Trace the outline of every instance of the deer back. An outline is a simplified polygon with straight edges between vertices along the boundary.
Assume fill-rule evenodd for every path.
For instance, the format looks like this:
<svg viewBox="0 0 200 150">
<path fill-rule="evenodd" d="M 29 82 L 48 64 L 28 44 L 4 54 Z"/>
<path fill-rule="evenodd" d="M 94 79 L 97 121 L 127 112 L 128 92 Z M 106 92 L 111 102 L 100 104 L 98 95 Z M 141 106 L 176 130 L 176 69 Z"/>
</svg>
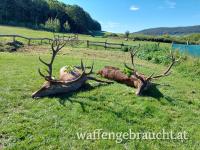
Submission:
<svg viewBox="0 0 200 150">
<path fill-rule="evenodd" d="M 106 66 L 97 73 L 99 74 L 103 77 L 109 79 L 114 80 L 120 83 L 126 84 L 126 85 L 134 87 L 138 87 L 139 83 L 138 79 L 133 76 L 129 77 L 118 68 L 110 66 Z"/>
</svg>

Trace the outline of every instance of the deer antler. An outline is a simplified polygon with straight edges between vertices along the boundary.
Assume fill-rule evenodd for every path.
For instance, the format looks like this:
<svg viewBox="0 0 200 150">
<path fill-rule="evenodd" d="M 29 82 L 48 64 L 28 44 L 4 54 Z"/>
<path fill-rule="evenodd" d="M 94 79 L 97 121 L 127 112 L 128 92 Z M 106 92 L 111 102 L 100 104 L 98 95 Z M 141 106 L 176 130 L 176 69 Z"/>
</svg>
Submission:
<svg viewBox="0 0 200 150">
<path fill-rule="evenodd" d="M 124 63 L 125 67 L 133 71 L 135 70 L 134 67 L 135 66 L 134 63 L 134 58 L 140 47 L 140 45 L 139 45 L 137 50 L 134 50 L 138 47 L 136 46 L 132 47 L 129 49 L 131 57 L 131 61 L 133 68 L 129 67 L 126 63 Z"/>
<path fill-rule="evenodd" d="M 78 65 L 77 68 L 80 68 L 84 74 L 89 75 L 93 73 L 94 64 L 94 60 L 91 67 L 88 67 L 84 66 L 82 59 L 81 60 L 81 66 L 79 67 Z M 87 74 L 86 72 L 86 68 L 90 68 L 90 70 Z"/>
<path fill-rule="evenodd" d="M 137 78 L 143 82 L 144 82 L 144 79 L 140 76 L 138 74 L 135 68 L 134 59 L 134 58 L 136 54 L 139 50 L 140 46 L 140 43 L 139 46 L 132 47 L 128 50 L 130 50 L 131 60 L 131 61 L 133 68 L 129 67 L 125 62 L 124 65 L 124 66 L 130 70 L 134 71 L 133 72 L 133 75 Z"/>
<path fill-rule="evenodd" d="M 61 42 L 60 40 L 56 39 L 54 39 L 51 45 L 52 52 L 52 56 L 50 62 L 48 63 L 44 61 L 39 57 L 40 62 L 47 66 L 49 68 L 45 71 L 47 71 L 48 75 L 44 75 L 41 71 L 42 70 L 38 69 L 39 74 L 44 78 L 46 78 L 44 79 L 48 81 L 52 81 L 54 80 L 52 76 L 53 69 L 52 66 L 54 61 L 57 54 L 67 43 L 67 41 L 64 42 L 64 41 Z"/>
<path fill-rule="evenodd" d="M 154 73 L 150 76 L 146 79 L 148 80 L 155 79 L 162 77 L 167 76 L 170 74 L 170 71 L 174 64 L 180 60 L 182 58 L 180 57 L 177 59 L 175 58 L 173 53 L 171 49 L 170 51 L 171 59 L 171 63 L 167 69 L 161 74 L 159 75 L 154 76 L 153 77 Z"/>
</svg>

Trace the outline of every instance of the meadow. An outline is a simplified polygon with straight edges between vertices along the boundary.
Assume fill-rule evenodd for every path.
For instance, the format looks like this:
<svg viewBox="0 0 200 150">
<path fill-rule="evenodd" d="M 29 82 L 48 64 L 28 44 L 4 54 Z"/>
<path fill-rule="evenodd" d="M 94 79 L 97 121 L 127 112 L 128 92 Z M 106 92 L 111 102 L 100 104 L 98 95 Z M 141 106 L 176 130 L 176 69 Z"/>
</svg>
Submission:
<svg viewBox="0 0 200 150">
<path fill-rule="evenodd" d="M 31 94 L 41 86 L 44 81 L 39 75 L 37 71 L 38 67 L 44 68 L 38 60 L 39 55 L 47 61 L 50 57 L 50 47 L 48 44 L 42 45 L 35 45 L 29 46 L 25 45 L 16 52 L 11 53 L 5 52 L 0 53 L 0 133 L 0 147 L 7 149 L 111 149 L 115 150 L 120 149 L 164 149 L 162 150 L 171 149 L 199 149 L 200 141 L 200 100 L 200 82 L 199 59 L 188 57 L 184 57 L 182 61 L 173 68 L 170 76 L 154 81 L 160 84 L 141 97 L 136 96 L 133 88 L 117 83 L 107 85 L 89 81 L 87 85 L 82 89 L 76 92 L 70 94 L 39 99 L 32 99 Z M 95 62 L 94 71 L 95 72 L 107 65 L 113 65 L 122 69 L 124 68 L 123 63 L 125 61 L 130 64 L 129 53 L 121 51 L 107 50 L 103 48 L 85 48 L 84 46 L 74 47 L 66 46 L 57 57 L 54 66 L 54 75 L 57 76 L 60 68 L 65 65 L 75 65 L 80 64 L 81 57 L 86 65 L 91 65 L 94 58 Z M 126 132 L 130 129 L 136 132 L 159 132 L 163 129 L 176 132 L 187 131 L 189 139 L 184 141 L 176 140 L 123 140 L 120 144 L 113 140 L 78 140 L 76 136 L 77 132 L 92 132 L 96 129 L 102 129 L 107 132 Z M 149 75 L 154 72 L 159 73 L 166 69 L 167 64 L 163 63 L 156 63 L 140 57 L 136 59 L 136 66 L 140 72 Z M 53 37 L 52 33 L 48 32 L 31 30 L 23 28 L 0 26 L 0 34 L 17 34 L 34 37 Z M 109 41 L 116 42 L 126 42 L 133 45 L 142 44 L 149 44 L 153 42 L 124 41 L 121 39 L 107 39 Z M 105 41 L 105 38 L 99 37 L 93 37 L 86 35 L 80 35 L 79 39 L 98 40 Z M 170 44 L 161 44 L 161 47 L 169 48 Z M 0 38 L 1 42 L 9 41 L 9 39 Z M 102 77 L 93 74 L 98 78 Z M 161 56 L 166 53 L 160 53 Z"/>
</svg>

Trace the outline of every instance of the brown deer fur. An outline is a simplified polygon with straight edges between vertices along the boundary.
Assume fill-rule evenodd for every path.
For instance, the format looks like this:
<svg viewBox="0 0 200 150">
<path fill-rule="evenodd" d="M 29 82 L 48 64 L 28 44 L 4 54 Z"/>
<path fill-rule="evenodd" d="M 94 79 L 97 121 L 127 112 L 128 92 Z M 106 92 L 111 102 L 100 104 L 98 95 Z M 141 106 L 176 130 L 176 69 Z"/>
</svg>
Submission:
<svg viewBox="0 0 200 150">
<path fill-rule="evenodd" d="M 119 82 L 120 83 L 125 84 L 132 87 L 136 88 L 136 95 L 142 95 L 144 91 L 149 89 L 151 86 L 152 85 L 151 80 L 160 78 L 169 75 L 169 72 L 174 64 L 180 60 L 180 58 L 176 60 L 173 55 L 172 52 L 173 51 L 170 51 L 171 57 L 171 61 L 172 61 L 170 65 L 165 71 L 165 72 L 159 75 L 154 76 L 154 73 L 149 76 L 148 77 L 143 74 L 137 72 L 135 68 L 134 61 L 134 56 L 137 54 L 135 53 L 139 50 L 134 51 L 134 49 L 137 47 L 134 47 L 129 50 L 131 50 L 130 55 L 131 53 L 131 60 L 133 68 L 131 68 L 126 64 L 125 63 L 125 67 L 132 71 L 132 75 L 129 77 L 118 68 L 110 66 L 106 66 L 98 72 L 102 77 Z"/>
</svg>

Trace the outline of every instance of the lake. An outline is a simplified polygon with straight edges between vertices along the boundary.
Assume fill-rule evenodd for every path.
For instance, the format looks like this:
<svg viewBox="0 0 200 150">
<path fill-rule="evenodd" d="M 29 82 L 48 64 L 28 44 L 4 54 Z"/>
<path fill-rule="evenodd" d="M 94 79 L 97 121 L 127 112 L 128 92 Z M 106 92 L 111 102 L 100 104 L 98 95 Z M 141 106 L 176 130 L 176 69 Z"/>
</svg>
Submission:
<svg viewBox="0 0 200 150">
<path fill-rule="evenodd" d="M 193 56 L 197 56 L 200 57 L 200 45 L 193 45 L 179 44 L 172 44 L 172 48 L 177 49 L 181 52 L 186 53 L 187 53 Z"/>
</svg>

